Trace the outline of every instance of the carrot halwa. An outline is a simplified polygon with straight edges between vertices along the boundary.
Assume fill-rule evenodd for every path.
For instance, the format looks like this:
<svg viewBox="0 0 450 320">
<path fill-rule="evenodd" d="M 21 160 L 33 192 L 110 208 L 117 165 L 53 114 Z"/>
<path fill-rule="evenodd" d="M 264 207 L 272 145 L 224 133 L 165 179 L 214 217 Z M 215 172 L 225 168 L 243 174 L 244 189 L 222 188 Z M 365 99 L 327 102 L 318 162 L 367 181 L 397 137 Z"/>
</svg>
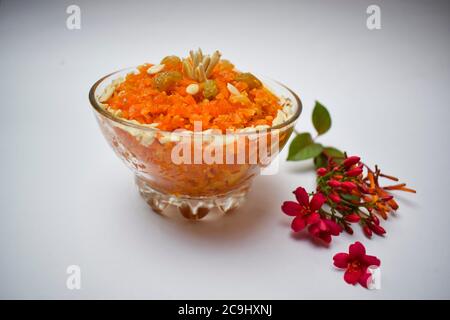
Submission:
<svg viewBox="0 0 450 320">
<path fill-rule="evenodd" d="M 111 94 L 104 102 L 112 112 L 127 120 L 134 120 L 142 124 L 157 124 L 157 128 L 166 131 L 172 131 L 176 129 L 193 130 L 195 121 L 201 122 L 203 130 L 210 129 L 218 129 L 224 132 L 228 129 L 239 129 L 255 126 L 271 126 L 274 119 L 282 108 L 278 97 L 269 90 L 253 74 L 237 71 L 229 61 L 221 59 L 219 52 L 214 56 L 204 56 L 200 51 L 195 53 L 191 52 L 190 57 L 182 60 L 175 56 L 165 57 L 159 65 L 145 64 L 138 67 L 138 72 L 128 74 L 124 80 L 115 87 Z"/>
<path fill-rule="evenodd" d="M 245 196 L 252 180 L 271 160 L 287 142 L 293 130 L 294 123 L 299 111 L 294 94 L 283 86 L 269 80 L 264 81 L 276 90 L 279 97 L 266 87 L 261 80 L 250 73 L 238 71 L 231 62 L 221 59 L 218 50 L 211 55 L 203 55 L 200 49 L 195 52 L 191 51 L 188 57 L 167 56 L 157 64 L 144 64 L 135 68 L 116 72 L 102 79 L 97 93 L 94 85 L 95 99 L 102 111 L 108 112 L 108 117 L 102 112 L 96 114 L 103 133 L 115 152 L 135 173 L 140 192 L 154 210 L 160 212 L 165 205 L 176 203 L 185 216 L 185 206 L 192 198 L 199 199 L 203 205 L 223 207 L 225 212 L 237 204 L 233 199 L 231 206 L 228 200 Z M 199 129 L 200 122 L 202 134 L 191 132 L 177 133 L 177 129 L 195 131 Z M 215 129 L 225 134 L 216 134 Z M 117 117 L 127 121 L 116 121 Z M 135 126 L 139 123 L 146 127 Z"/>
</svg>

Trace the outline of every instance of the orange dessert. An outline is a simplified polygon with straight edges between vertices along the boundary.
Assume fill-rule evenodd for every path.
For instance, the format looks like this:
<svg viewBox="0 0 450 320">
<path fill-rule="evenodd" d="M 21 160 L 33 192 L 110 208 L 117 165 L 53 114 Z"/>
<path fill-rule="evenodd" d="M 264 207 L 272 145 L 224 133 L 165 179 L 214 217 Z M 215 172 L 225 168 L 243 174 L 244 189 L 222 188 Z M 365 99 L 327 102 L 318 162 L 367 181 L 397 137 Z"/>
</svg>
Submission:
<svg viewBox="0 0 450 320">
<path fill-rule="evenodd" d="M 134 171 L 140 192 L 154 210 L 160 212 L 169 204 L 177 206 L 182 214 L 189 219 L 200 219 L 213 207 L 217 207 L 225 213 L 241 204 L 249 188 L 251 181 L 268 162 L 264 163 L 263 158 L 275 156 L 288 140 L 301 108 L 299 99 L 292 91 L 280 84 L 269 80 L 262 81 L 250 73 L 238 71 L 230 61 L 221 59 L 218 51 L 209 56 L 199 50 L 183 60 L 173 55 L 166 57 L 158 64 L 145 64 L 133 69 L 116 72 L 99 80 L 91 89 L 90 98 L 102 130 L 109 143 L 122 160 Z M 179 154 L 187 161 L 179 161 Z M 271 90 L 266 86 L 270 82 Z M 200 152 L 200 159 L 195 157 Z"/>
<path fill-rule="evenodd" d="M 138 67 L 138 73 L 128 74 L 123 82 L 116 86 L 112 96 L 104 102 L 113 110 L 120 110 L 120 117 L 130 120 L 135 120 L 143 124 L 159 123 L 157 128 L 167 131 L 178 129 L 193 130 L 194 121 L 200 121 L 203 129 L 219 129 L 223 131 L 261 125 L 271 126 L 278 110 L 282 109 L 278 98 L 271 92 L 252 74 L 237 71 L 231 63 L 226 60 L 218 60 L 212 67 L 213 57 L 204 56 L 198 51 L 198 58 L 187 59 L 183 61 L 176 56 L 169 56 L 164 58 L 159 65 L 145 64 Z M 190 74 L 188 63 L 194 70 L 212 70 L 198 77 Z M 203 61 L 194 67 L 194 59 Z"/>
</svg>

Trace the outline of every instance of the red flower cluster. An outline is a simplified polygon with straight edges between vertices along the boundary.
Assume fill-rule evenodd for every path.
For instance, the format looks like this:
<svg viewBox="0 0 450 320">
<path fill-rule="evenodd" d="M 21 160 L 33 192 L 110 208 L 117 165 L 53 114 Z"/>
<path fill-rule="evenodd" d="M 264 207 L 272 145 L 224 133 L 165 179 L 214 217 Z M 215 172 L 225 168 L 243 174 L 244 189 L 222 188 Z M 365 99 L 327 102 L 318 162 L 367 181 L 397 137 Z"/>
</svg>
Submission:
<svg viewBox="0 0 450 320">
<path fill-rule="evenodd" d="M 327 243 L 330 243 L 332 239 L 331 236 L 337 236 L 343 229 L 335 222 L 320 215 L 319 211 L 326 200 L 323 194 L 319 193 L 314 194 L 310 200 L 308 194 L 304 188 L 300 187 L 294 191 L 297 201 L 298 202 L 288 201 L 284 202 L 282 206 L 282 211 L 287 215 L 295 217 L 292 222 L 291 227 L 293 231 L 298 232 L 309 226 L 308 229 L 309 233 L 314 237 L 322 240 Z"/>
<path fill-rule="evenodd" d="M 352 234 L 353 230 L 349 224 L 358 222 L 361 226 L 365 235 L 370 238 L 373 233 L 381 236 L 386 233 L 377 216 L 387 219 L 388 213 L 398 209 L 398 205 L 388 190 L 400 190 L 410 192 L 415 192 L 413 189 L 406 188 L 406 184 L 400 184 L 392 186 L 382 187 L 379 184 L 379 178 L 382 177 L 397 181 L 399 180 L 394 177 L 382 174 L 378 167 L 373 170 L 363 164 L 358 156 L 352 156 L 343 159 L 328 157 L 328 164 L 327 168 L 322 167 L 317 170 L 317 189 L 327 198 L 326 202 L 330 208 L 331 214 L 336 220 L 348 233 Z M 366 176 L 363 175 L 365 168 L 367 171 Z"/>
<path fill-rule="evenodd" d="M 353 285 L 358 283 L 367 288 L 367 285 L 369 278 L 372 275 L 366 270 L 370 266 L 380 266 L 380 260 L 374 256 L 366 255 L 366 251 L 364 246 L 360 242 L 356 242 L 349 246 L 349 253 L 340 253 L 336 254 L 333 258 L 335 266 L 339 268 L 346 269 L 344 276 L 344 280 L 348 283 Z"/>
<path fill-rule="evenodd" d="M 382 187 L 378 184 L 380 176 L 398 182 L 397 178 L 384 174 L 376 167 L 372 170 L 361 162 L 358 156 L 339 158 L 327 156 L 327 167 L 317 168 L 317 191 L 310 200 L 307 192 L 301 186 L 294 191 L 298 203 L 290 201 L 284 202 L 281 210 L 288 215 L 295 217 L 292 223 L 292 228 L 296 233 L 308 226 L 309 233 L 315 237 L 321 239 L 327 243 L 331 242 L 331 236 L 337 236 L 343 230 L 350 234 L 354 234 L 351 224 L 359 223 L 365 235 L 370 238 L 374 233 L 381 236 L 386 233 L 379 220 L 377 215 L 387 220 L 388 213 L 398 210 L 398 205 L 389 191 L 398 190 L 416 193 L 413 189 L 406 188 L 406 184 L 400 184 Z M 328 206 L 323 208 L 324 203 Z"/>
</svg>

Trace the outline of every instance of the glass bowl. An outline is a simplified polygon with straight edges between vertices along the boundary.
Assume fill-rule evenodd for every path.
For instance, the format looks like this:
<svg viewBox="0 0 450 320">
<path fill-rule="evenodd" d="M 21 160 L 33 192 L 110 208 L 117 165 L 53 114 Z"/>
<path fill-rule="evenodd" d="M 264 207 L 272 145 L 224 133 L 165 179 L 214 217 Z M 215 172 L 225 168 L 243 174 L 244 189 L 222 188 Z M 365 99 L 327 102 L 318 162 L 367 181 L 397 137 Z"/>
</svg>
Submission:
<svg viewBox="0 0 450 320">
<path fill-rule="evenodd" d="M 239 207 L 245 200 L 254 177 L 262 173 L 288 141 L 302 108 L 301 101 L 295 93 L 281 83 L 262 77 L 258 77 L 272 92 L 283 99 L 285 110 L 289 110 L 289 116 L 280 124 L 267 128 L 263 127 L 249 128 L 236 132 L 223 133 L 212 130 L 185 131 L 179 130 L 171 132 L 163 131 L 149 125 L 144 125 L 118 117 L 106 110 L 105 105 L 99 102 L 99 98 L 106 88 L 115 80 L 125 76 L 131 72 L 136 72 L 135 68 L 124 69 L 101 78 L 90 89 L 89 98 L 99 125 L 104 136 L 117 155 L 134 172 L 136 184 L 141 195 L 156 213 L 165 214 L 169 206 L 174 206 L 186 218 L 192 220 L 202 219 L 211 212 L 226 213 Z"/>
</svg>

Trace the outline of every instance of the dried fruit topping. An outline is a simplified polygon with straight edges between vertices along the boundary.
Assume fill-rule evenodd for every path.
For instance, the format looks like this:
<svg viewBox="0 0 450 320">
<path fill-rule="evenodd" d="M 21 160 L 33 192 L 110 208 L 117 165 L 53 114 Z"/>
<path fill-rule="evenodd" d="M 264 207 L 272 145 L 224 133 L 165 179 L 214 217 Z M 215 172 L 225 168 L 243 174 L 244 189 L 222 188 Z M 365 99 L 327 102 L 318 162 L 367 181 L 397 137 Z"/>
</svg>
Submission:
<svg viewBox="0 0 450 320">
<path fill-rule="evenodd" d="M 253 74 L 249 73 L 241 73 L 236 76 L 235 80 L 245 82 L 248 86 L 249 89 L 252 89 L 261 87 L 262 85 L 261 81 L 254 76 Z"/>
<path fill-rule="evenodd" d="M 155 76 L 153 80 L 155 88 L 156 88 L 160 91 L 166 91 L 168 90 L 175 85 L 178 81 L 182 79 L 182 75 L 180 72 L 176 71 L 167 71 L 159 73 Z"/>
<path fill-rule="evenodd" d="M 164 69 L 169 70 L 174 70 L 178 71 L 181 69 L 181 65 L 182 63 L 180 58 L 174 55 L 170 55 L 172 56 L 166 56 L 166 57 L 162 59 L 161 64 L 164 64 L 166 68 Z"/>
<path fill-rule="evenodd" d="M 203 85 L 203 94 L 206 99 L 212 99 L 218 94 L 219 90 L 215 81 L 213 80 L 206 80 Z"/>
</svg>

